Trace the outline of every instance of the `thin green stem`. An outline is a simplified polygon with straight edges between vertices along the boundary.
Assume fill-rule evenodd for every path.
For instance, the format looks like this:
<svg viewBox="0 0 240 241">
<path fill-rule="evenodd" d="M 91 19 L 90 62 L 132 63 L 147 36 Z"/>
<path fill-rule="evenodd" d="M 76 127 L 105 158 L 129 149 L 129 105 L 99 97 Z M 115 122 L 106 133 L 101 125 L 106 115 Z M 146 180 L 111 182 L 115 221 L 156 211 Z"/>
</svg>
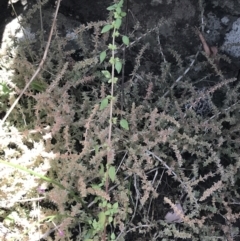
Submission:
<svg viewBox="0 0 240 241">
<path fill-rule="evenodd" d="M 84 203 L 82 199 L 75 195 L 74 191 L 72 190 L 70 190 L 65 187 L 60 183 L 52 179 L 38 173 L 22 166 L 17 164 L 2 160 L 3 159 L 0 159 L 0 163 L 2 163 L 8 166 L 15 168 L 15 169 L 23 171 L 34 176 L 38 177 L 43 180 L 49 183 L 51 183 L 57 186 L 61 189 L 63 190 L 67 190 L 69 193 L 76 201 L 81 203 L 85 209 L 89 211 L 89 210 L 85 204 Z"/>
</svg>

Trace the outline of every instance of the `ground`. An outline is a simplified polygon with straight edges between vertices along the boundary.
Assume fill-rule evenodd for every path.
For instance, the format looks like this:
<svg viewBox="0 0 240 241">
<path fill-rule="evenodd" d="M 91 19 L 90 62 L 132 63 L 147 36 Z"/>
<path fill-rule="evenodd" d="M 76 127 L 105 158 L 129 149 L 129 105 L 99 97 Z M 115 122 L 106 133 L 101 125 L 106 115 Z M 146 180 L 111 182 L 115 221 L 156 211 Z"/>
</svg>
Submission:
<svg viewBox="0 0 240 241">
<path fill-rule="evenodd" d="M 240 31 L 235 30 L 240 28 L 240 22 L 238 14 L 240 11 L 240 2 L 236 0 L 226 1 L 222 0 L 207 2 L 200 6 L 201 1 L 196 1 L 184 0 L 180 1 L 154 0 L 150 1 L 146 0 L 139 1 L 129 0 L 128 3 L 129 19 L 128 24 L 128 33 L 131 33 L 132 27 L 139 22 L 140 26 L 136 35 L 140 37 L 153 28 L 162 20 L 166 22 L 159 29 L 159 35 L 163 48 L 169 48 L 177 50 L 182 57 L 187 58 L 195 54 L 197 50 L 201 50 L 201 44 L 199 39 L 195 33 L 194 28 L 197 27 L 202 31 L 204 31 L 204 35 L 208 43 L 213 46 L 217 46 L 220 53 L 225 53 L 234 60 L 233 65 L 227 67 L 234 77 L 238 71 L 240 62 L 238 58 L 240 54 L 240 50 L 239 46 L 229 46 L 229 44 L 236 44 L 237 40 L 240 35 Z M 89 0 L 82 1 L 72 0 L 62 0 L 59 19 L 62 31 L 66 34 L 79 24 L 92 21 L 105 20 L 109 12 L 105 9 L 112 3 L 108 0 L 101 1 Z M 5 25 L 15 17 L 10 7 L 7 9 L 6 5 L 7 1 L 2 1 L 1 9 L 5 9 L 0 19 L 1 23 L 0 36 L 2 36 Z M 31 5 L 32 1 L 13 1 L 17 13 L 25 12 Z M 148 41 L 151 43 L 152 59 L 148 63 L 154 65 L 155 60 L 154 51 L 157 46 L 156 35 L 146 37 L 143 41 Z M 52 11 L 54 7 L 55 1 L 50 0 L 45 9 Z M 31 23 L 33 31 L 39 28 L 39 22 Z M 48 13 L 45 20 L 50 24 L 49 17 Z M 223 67 L 226 68 L 226 63 L 222 63 Z M 66 22 L 62 24 L 62 17 Z"/>
</svg>

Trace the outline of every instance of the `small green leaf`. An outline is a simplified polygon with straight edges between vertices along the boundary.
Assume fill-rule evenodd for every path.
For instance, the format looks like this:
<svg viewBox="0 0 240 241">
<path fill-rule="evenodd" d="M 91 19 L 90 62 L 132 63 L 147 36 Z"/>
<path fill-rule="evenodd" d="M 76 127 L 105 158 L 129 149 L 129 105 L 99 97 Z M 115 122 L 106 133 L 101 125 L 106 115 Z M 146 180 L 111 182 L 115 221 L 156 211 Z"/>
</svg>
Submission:
<svg viewBox="0 0 240 241">
<path fill-rule="evenodd" d="M 10 89 L 8 87 L 6 83 L 0 83 L 0 96 L 4 95 L 8 95 L 10 93 Z"/>
<path fill-rule="evenodd" d="M 112 44 L 109 44 L 108 47 L 110 50 L 116 50 L 117 48 L 117 46 Z"/>
<path fill-rule="evenodd" d="M 109 215 L 108 221 L 110 224 L 113 220 L 114 219 L 110 216 Z"/>
<path fill-rule="evenodd" d="M 122 38 L 123 43 L 128 46 L 129 44 L 129 38 L 128 37 L 124 35 Z"/>
<path fill-rule="evenodd" d="M 117 61 L 115 64 L 115 68 L 119 75 L 120 71 L 121 73 L 122 67 L 122 62 L 121 61 Z"/>
<path fill-rule="evenodd" d="M 92 225 L 95 230 L 98 230 L 99 228 L 99 224 L 94 218 Z"/>
<path fill-rule="evenodd" d="M 126 16 L 126 12 L 121 12 L 120 16 L 121 14 L 121 17 L 125 17 Z"/>
<path fill-rule="evenodd" d="M 103 164 L 100 165 L 100 169 L 99 174 L 102 176 L 100 177 L 104 176 L 104 168 Z"/>
<path fill-rule="evenodd" d="M 109 71 L 105 70 L 101 71 L 104 76 L 108 79 L 112 76 L 111 75 Z"/>
<path fill-rule="evenodd" d="M 121 7 L 119 6 L 114 10 L 119 14 L 121 13 Z"/>
<path fill-rule="evenodd" d="M 98 222 L 101 228 L 101 230 L 103 230 L 105 225 L 106 216 L 104 212 L 100 212 L 98 215 L 99 221 Z"/>
<path fill-rule="evenodd" d="M 108 7 L 107 10 L 111 11 L 116 9 L 117 5 L 118 4 L 114 4 L 114 5 Z"/>
<path fill-rule="evenodd" d="M 116 238 L 115 234 L 113 232 L 111 235 L 111 240 L 115 240 Z"/>
<path fill-rule="evenodd" d="M 113 57 L 111 57 L 109 61 L 110 64 L 114 64 L 114 62 L 115 62 Z"/>
<path fill-rule="evenodd" d="M 117 3 L 117 7 L 118 7 L 122 8 L 123 4 L 123 0 L 120 0 L 118 4 Z"/>
<path fill-rule="evenodd" d="M 121 19 L 121 16 L 116 12 L 114 12 L 114 18 L 117 19 L 119 19 L 117 18 Z M 113 25 L 115 26 L 115 20 Z"/>
<path fill-rule="evenodd" d="M 98 186 L 100 185 L 94 184 L 92 184 L 91 187 L 95 190 L 99 190 L 102 189 Z"/>
<path fill-rule="evenodd" d="M 102 51 L 104 52 L 101 52 L 100 57 L 100 63 L 101 63 L 105 60 L 106 56 L 106 51 Z"/>
<path fill-rule="evenodd" d="M 116 29 L 119 29 L 122 23 L 122 20 L 119 18 L 117 18 L 114 25 Z"/>
<path fill-rule="evenodd" d="M 115 76 L 112 80 L 113 83 L 116 84 L 118 80 L 117 76 L 116 78 Z"/>
<path fill-rule="evenodd" d="M 92 220 L 88 220 L 88 222 L 91 226 L 92 223 Z"/>
<path fill-rule="evenodd" d="M 107 205 L 107 201 L 105 199 L 102 204 L 102 207 L 106 207 Z"/>
<path fill-rule="evenodd" d="M 96 155 L 99 151 L 99 147 L 100 149 L 99 145 L 97 145 L 95 146 L 94 147 Z"/>
<path fill-rule="evenodd" d="M 108 210 L 106 210 L 105 213 L 106 216 L 110 215 L 110 211 Z"/>
<path fill-rule="evenodd" d="M 100 110 L 102 110 L 107 107 L 108 103 L 108 99 L 106 98 L 104 98 L 101 102 L 100 106 Z"/>
<path fill-rule="evenodd" d="M 113 204 L 113 208 L 116 209 L 118 209 L 118 202 L 117 202 Z"/>
<path fill-rule="evenodd" d="M 120 126 L 125 129 L 128 130 L 129 130 L 129 126 L 127 121 L 128 120 L 122 119 L 120 121 Z"/>
<path fill-rule="evenodd" d="M 31 86 L 32 89 L 40 92 L 44 92 L 46 89 L 47 88 L 47 84 L 43 82 L 40 82 L 36 80 L 33 80 L 33 81 L 30 86 Z"/>
<path fill-rule="evenodd" d="M 113 124 L 117 124 L 117 118 L 115 117 L 113 118 L 112 119 Z"/>
<path fill-rule="evenodd" d="M 113 84 L 117 83 L 118 78 L 115 77 L 112 79 L 113 78 L 109 79 L 108 83 L 115 83 Z"/>
<path fill-rule="evenodd" d="M 112 165 L 109 169 L 109 176 L 112 182 L 114 182 L 116 175 L 115 167 L 113 166 Z"/>
<path fill-rule="evenodd" d="M 112 29 L 114 27 L 111 25 L 105 25 L 102 30 L 101 33 L 105 33 Z"/>
<path fill-rule="evenodd" d="M 114 34 L 114 36 L 118 37 L 120 34 L 117 30 Z"/>
</svg>

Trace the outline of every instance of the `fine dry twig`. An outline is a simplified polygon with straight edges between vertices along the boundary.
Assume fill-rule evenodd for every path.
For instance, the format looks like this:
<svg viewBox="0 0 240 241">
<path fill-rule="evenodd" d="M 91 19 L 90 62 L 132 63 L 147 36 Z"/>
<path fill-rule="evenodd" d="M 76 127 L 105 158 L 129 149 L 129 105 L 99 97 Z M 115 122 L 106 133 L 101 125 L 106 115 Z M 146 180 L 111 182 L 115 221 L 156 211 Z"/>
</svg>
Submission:
<svg viewBox="0 0 240 241">
<path fill-rule="evenodd" d="M 202 43 L 203 47 L 204 50 L 207 56 L 211 58 L 215 58 L 215 57 L 217 54 L 218 50 L 216 46 L 209 46 L 205 39 L 205 38 L 198 28 L 196 26 L 195 28 L 196 32 L 198 35 Z"/>
</svg>

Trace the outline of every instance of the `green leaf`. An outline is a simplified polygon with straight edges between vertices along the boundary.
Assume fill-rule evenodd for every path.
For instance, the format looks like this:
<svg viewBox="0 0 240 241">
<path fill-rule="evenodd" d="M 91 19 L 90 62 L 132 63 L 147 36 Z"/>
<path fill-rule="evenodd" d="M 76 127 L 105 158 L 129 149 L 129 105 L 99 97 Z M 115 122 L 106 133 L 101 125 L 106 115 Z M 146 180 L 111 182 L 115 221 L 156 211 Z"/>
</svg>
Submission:
<svg viewBox="0 0 240 241">
<path fill-rule="evenodd" d="M 99 221 L 98 222 L 101 228 L 102 231 L 104 228 L 105 223 L 106 219 L 106 216 L 104 212 L 100 212 L 98 215 Z"/>
<path fill-rule="evenodd" d="M 126 16 L 126 12 L 121 12 L 120 16 L 121 14 L 121 17 L 125 17 Z"/>
<path fill-rule="evenodd" d="M 122 23 L 122 20 L 119 18 L 117 18 L 114 25 L 116 29 L 119 29 Z"/>
<path fill-rule="evenodd" d="M 123 18 L 116 12 L 114 12 L 114 18 L 116 19 L 120 18 L 119 19 Z M 114 27 L 115 25 L 115 20 L 113 23 Z"/>
<path fill-rule="evenodd" d="M 102 204 L 102 207 L 106 207 L 107 205 L 107 201 L 105 199 Z"/>
<path fill-rule="evenodd" d="M 116 50 L 117 48 L 117 46 L 112 44 L 109 44 L 108 47 L 110 50 Z"/>
<path fill-rule="evenodd" d="M 129 130 L 129 126 L 127 120 L 123 119 L 122 119 L 120 121 L 120 126 L 124 129 Z"/>
<path fill-rule="evenodd" d="M 110 224 L 113 220 L 114 219 L 110 216 L 109 215 L 108 221 Z"/>
<path fill-rule="evenodd" d="M 109 176 L 112 182 L 114 182 L 116 175 L 115 167 L 114 166 L 110 166 L 109 170 L 108 174 L 109 172 Z"/>
<path fill-rule="evenodd" d="M 118 6 L 115 11 L 119 14 L 121 13 L 121 8 L 122 7 Z"/>
<path fill-rule="evenodd" d="M 105 60 L 106 56 L 106 51 L 104 51 L 100 53 L 100 63 L 101 63 Z"/>
<path fill-rule="evenodd" d="M 108 79 L 112 76 L 111 75 L 109 71 L 105 70 L 101 71 L 104 76 Z"/>
<path fill-rule="evenodd" d="M 104 176 L 104 168 L 103 164 L 100 164 L 100 169 L 99 174 L 102 176 L 100 177 Z"/>
<path fill-rule="evenodd" d="M 112 119 L 113 124 L 117 124 L 117 118 L 115 117 L 113 118 Z"/>
<path fill-rule="evenodd" d="M 129 38 L 128 37 L 124 35 L 122 38 L 122 42 L 126 45 L 128 46 L 129 44 Z"/>
<path fill-rule="evenodd" d="M 99 225 L 97 221 L 94 219 L 92 225 L 93 229 L 98 230 Z"/>
<path fill-rule="evenodd" d="M 8 95 L 10 93 L 10 89 L 8 87 L 6 83 L 0 83 L 0 96 L 4 95 Z"/>
<path fill-rule="evenodd" d="M 118 4 L 117 3 L 117 7 L 118 7 L 122 8 L 123 4 L 123 0 L 120 0 Z"/>
<path fill-rule="evenodd" d="M 111 11 L 116 9 L 117 5 L 118 4 L 114 4 L 114 5 L 108 7 L 107 10 Z"/>
<path fill-rule="evenodd" d="M 91 187 L 95 190 L 100 190 L 101 188 L 100 189 L 99 184 L 91 184 Z"/>
<path fill-rule="evenodd" d="M 105 33 L 112 29 L 114 27 L 111 25 L 105 25 L 102 30 L 101 33 Z"/>
<path fill-rule="evenodd" d="M 121 61 L 117 61 L 115 64 L 115 68 L 119 75 L 120 71 L 121 73 L 122 67 L 122 62 Z"/>
<path fill-rule="evenodd" d="M 42 92 L 46 90 L 47 86 L 47 84 L 43 82 L 40 82 L 36 80 L 33 80 L 31 84 L 32 85 L 30 85 L 33 90 L 38 90 L 36 91 Z"/>
<path fill-rule="evenodd" d="M 104 212 L 106 216 L 110 215 L 110 210 L 107 210 Z"/>
<path fill-rule="evenodd" d="M 115 31 L 114 35 L 117 37 L 121 34 L 117 31 Z"/>
<path fill-rule="evenodd" d="M 113 207 L 114 209 L 118 209 L 118 202 L 115 202 L 113 205 Z"/>
<path fill-rule="evenodd" d="M 112 83 L 112 81 L 115 85 L 117 83 L 118 79 L 119 78 L 115 77 L 112 79 L 111 78 L 109 83 Z"/>
<path fill-rule="evenodd" d="M 114 62 L 115 62 L 113 57 L 111 57 L 109 61 L 110 64 L 114 64 Z"/>
<path fill-rule="evenodd" d="M 100 106 L 100 110 L 102 110 L 107 107 L 108 103 L 108 99 L 106 98 L 104 98 L 101 102 Z"/>
<path fill-rule="evenodd" d="M 113 232 L 111 235 L 111 240 L 115 240 L 116 238 L 115 234 Z"/>
<path fill-rule="evenodd" d="M 94 146 L 95 151 L 96 155 L 99 151 L 100 146 L 99 145 L 95 145 L 97 146 Z"/>
</svg>

